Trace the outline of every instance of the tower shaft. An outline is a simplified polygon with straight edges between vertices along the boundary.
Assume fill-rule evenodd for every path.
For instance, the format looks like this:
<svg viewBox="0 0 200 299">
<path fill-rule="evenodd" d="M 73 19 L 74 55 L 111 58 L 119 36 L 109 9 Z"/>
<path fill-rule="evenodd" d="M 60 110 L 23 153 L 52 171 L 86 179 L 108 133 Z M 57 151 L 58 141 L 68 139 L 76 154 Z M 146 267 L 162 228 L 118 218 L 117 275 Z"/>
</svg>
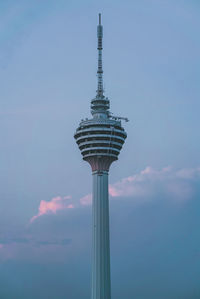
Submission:
<svg viewBox="0 0 200 299">
<path fill-rule="evenodd" d="M 93 205 L 92 210 L 93 216 L 92 225 L 93 245 L 92 252 L 93 250 L 92 265 L 92 299 L 111 299 L 110 270 L 110 252 L 109 229 L 109 208 L 108 185 L 108 171 L 94 171 L 93 174 Z"/>
</svg>

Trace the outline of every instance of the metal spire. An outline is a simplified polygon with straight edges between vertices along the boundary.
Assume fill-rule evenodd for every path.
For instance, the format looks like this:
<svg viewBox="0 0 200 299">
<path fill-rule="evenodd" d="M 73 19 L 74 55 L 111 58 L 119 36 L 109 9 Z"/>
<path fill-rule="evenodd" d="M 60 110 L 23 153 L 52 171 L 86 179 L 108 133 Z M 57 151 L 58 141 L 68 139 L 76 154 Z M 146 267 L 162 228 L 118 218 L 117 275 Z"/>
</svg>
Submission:
<svg viewBox="0 0 200 299">
<path fill-rule="evenodd" d="M 104 97 L 103 94 L 103 76 L 102 59 L 102 51 L 103 47 L 102 46 L 103 30 L 103 26 L 101 24 L 101 15 L 99 12 L 99 23 L 97 27 L 97 33 L 98 43 L 97 47 L 98 51 L 98 67 L 97 74 L 98 80 L 97 93 L 97 97 Z"/>
<path fill-rule="evenodd" d="M 97 46 L 98 54 L 98 61 L 97 78 L 98 80 L 97 85 L 96 96 L 91 102 L 91 113 L 94 117 L 95 118 L 108 118 L 109 116 L 109 111 L 110 106 L 108 98 L 104 96 L 103 81 L 103 77 L 102 58 L 102 49 L 103 49 L 102 45 L 103 31 L 103 27 L 101 23 L 101 14 L 99 14 L 99 23 L 97 27 L 97 36 L 98 42 Z"/>
</svg>

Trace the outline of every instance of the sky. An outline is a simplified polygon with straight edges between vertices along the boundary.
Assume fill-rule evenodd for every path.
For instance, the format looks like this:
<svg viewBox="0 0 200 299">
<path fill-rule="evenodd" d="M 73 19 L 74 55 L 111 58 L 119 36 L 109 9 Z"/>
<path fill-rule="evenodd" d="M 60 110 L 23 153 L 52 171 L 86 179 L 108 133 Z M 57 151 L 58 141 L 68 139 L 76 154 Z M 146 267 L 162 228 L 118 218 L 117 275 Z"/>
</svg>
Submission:
<svg viewBox="0 0 200 299">
<path fill-rule="evenodd" d="M 73 137 L 81 119 L 90 117 L 90 100 L 95 97 L 97 60 L 96 39 L 96 28 L 98 21 L 98 13 L 102 12 L 102 22 L 104 27 L 103 58 L 105 96 L 109 97 L 113 114 L 128 117 L 130 121 L 123 124 L 128 135 L 118 161 L 111 166 L 109 179 L 112 297 L 116 299 L 178 299 L 200 299 L 200 219 L 199 215 L 200 203 L 200 116 L 200 84 L 200 35 L 200 3 L 196 0 L 135 0 L 69 1 L 60 0 L 29 1 L 0 0 L 0 211 L 0 299 L 7 299 L 86 299 L 90 297 L 91 281 L 91 193 L 92 180 L 90 166 L 81 159 L 81 155 Z"/>
</svg>

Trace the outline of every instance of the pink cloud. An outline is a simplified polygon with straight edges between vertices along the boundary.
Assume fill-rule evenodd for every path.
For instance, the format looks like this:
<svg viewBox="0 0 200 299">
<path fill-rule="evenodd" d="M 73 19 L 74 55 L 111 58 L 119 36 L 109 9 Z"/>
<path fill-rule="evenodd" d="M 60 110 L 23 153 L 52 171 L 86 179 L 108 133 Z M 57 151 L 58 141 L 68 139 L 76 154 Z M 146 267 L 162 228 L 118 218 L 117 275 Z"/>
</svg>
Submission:
<svg viewBox="0 0 200 299">
<path fill-rule="evenodd" d="M 31 223 L 39 217 L 46 214 L 56 214 L 57 211 L 65 209 L 70 209 L 74 208 L 74 205 L 68 203 L 68 200 L 71 199 L 71 196 L 67 196 L 63 197 L 58 196 L 53 198 L 51 199 L 53 200 L 49 201 L 41 200 L 38 210 L 38 214 L 32 217 L 30 221 Z"/>
<path fill-rule="evenodd" d="M 193 181 L 200 180 L 200 167 L 190 169 L 184 168 L 175 171 L 170 165 L 159 170 L 157 170 L 149 166 L 138 173 L 131 176 L 128 176 L 114 183 L 109 185 L 109 194 L 111 199 L 123 197 L 131 197 L 134 201 L 144 202 L 158 198 L 157 194 L 162 192 L 162 197 L 175 200 L 182 201 L 189 199 L 194 193 Z M 39 206 L 37 215 L 33 216 L 30 221 L 31 223 L 41 216 L 47 214 L 56 214 L 58 210 L 71 209 L 82 206 L 87 206 L 92 204 L 92 194 L 87 194 L 81 198 L 76 206 L 69 202 L 72 196 L 63 196 L 65 197 L 58 196 L 49 201 L 42 200 Z"/>
<path fill-rule="evenodd" d="M 1 249 L 5 246 L 3 244 L 0 244 L 0 249 Z"/>
<path fill-rule="evenodd" d="M 185 200 L 190 198 L 193 194 L 194 189 L 191 180 L 195 180 L 200 178 L 200 168 L 186 169 L 174 170 L 171 166 L 165 167 L 160 170 L 153 169 L 153 168 L 148 166 L 138 174 L 124 178 L 117 182 L 109 186 L 109 192 L 111 197 L 119 197 L 146 198 L 150 198 L 150 196 L 156 197 L 157 192 L 162 190 L 163 194 L 168 195 L 169 198 L 180 200 Z"/>
</svg>

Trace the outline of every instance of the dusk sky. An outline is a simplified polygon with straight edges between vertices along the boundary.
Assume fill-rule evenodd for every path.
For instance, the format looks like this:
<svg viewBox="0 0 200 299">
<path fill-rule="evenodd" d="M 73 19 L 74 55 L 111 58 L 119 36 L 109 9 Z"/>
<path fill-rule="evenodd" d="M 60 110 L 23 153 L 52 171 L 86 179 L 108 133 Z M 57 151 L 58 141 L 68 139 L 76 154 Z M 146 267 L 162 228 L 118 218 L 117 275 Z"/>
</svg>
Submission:
<svg viewBox="0 0 200 299">
<path fill-rule="evenodd" d="M 0 0 L 0 200 L 0 299 L 90 299 L 91 279 L 91 200 L 92 178 L 89 164 L 83 161 L 73 136 L 81 119 L 90 117 L 90 101 L 96 94 L 97 45 L 96 28 L 100 11 L 104 28 L 103 59 L 105 95 L 109 97 L 113 115 L 128 117 L 130 121 L 123 124 L 128 136 L 117 162 L 110 168 L 110 222 L 112 299 L 200 299 L 200 94 L 200 1 L 196 0 L 83 0 L 31 1 Z"/>
</svg>

